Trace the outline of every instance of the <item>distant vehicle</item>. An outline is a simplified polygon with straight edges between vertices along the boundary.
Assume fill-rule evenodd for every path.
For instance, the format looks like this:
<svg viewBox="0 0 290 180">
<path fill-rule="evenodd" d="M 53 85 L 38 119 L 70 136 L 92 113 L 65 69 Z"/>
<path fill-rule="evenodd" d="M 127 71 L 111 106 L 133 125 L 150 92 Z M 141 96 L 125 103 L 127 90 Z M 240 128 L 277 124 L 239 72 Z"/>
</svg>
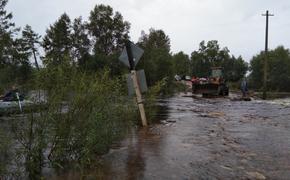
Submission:
<svg viewBox="0 0 290 180">
<path fill-rule="evenodd" d="M 174 77 L 176 81 L 180 81 L 183 80 L 187 81 L 191 81 L 191 77 L 189 76 L 184 75 L 180 76 L 181 75 L 175 75 Z"/>
<path fill-rule="evenodd" d="M 181 79 L 182 78 L 178 75 L 175 75 L 174 77 L 176 81 L 180 81 Z"/>
<path fill-rule="evenodd" d="M 190 81 L 191 79 L 191 77 L 189 76 L 185 76 L 185 80 Z"/>
<path fill-rule="evenodd" d="M 205 96 L 208 95 L 213 95 L 228 96 L 229 94 L 229 88 L 227 84 L 225 79 L 223 77 L 222 68 L 220 67 L 215 67 L 211 68 L 211 76 L 208 78 L 204 78 L 194 77 L 191 79 L 192 85 L 192 92 L 195 94 L 201 94 Z"/>
</svg>

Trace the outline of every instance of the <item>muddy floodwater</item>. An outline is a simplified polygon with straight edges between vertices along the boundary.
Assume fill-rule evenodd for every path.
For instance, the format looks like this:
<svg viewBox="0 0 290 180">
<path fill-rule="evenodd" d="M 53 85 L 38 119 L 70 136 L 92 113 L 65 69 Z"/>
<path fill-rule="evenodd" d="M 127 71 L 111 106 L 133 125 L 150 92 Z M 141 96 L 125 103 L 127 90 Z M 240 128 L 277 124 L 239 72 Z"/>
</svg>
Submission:
<svg viewBox="0 0 290 180">
<path fill-rule="evenodd" d="M 92 179 L 178 179 L 184 180 L 189 179 L 283 179 L 290 179 L 290 99 L 270 101 L 261 101 L 257 100 L 247 101 L 234 101 L 229 98 L 218 98 L 206 99 L 198 97 L 191 97 L 190 95 L 180 94 L 168 99 L 164 99 L 159 102 L 163 110 L 159 114 L 160 123 L 152 125 L 148 128 L 144 128 L 132 131 L 125 140 L 113 147 L 110 152 L 101 158 L 101 167 L 89 172 L 85 178 Z M 50 177 L 54 179 L 79 179 L 78 171 L 58 177 Z"/>
</svg>

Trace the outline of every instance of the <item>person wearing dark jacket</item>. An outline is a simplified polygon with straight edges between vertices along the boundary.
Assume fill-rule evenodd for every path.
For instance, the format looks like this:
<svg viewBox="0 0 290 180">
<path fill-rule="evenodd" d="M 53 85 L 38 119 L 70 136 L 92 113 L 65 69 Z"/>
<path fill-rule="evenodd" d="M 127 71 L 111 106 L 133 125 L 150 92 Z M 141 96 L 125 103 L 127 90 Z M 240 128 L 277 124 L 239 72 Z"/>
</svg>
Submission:
<svg viewBox="0 0 290 180">
<path fill-rule="evenodd" d="M 23 101 L 21 100 L 23 100 L 23 96 L 21 95 L 19 95 L 20 94 L 18 90 L 14 85 L 11 89 L 12 90 L 10 90 L 2 97 L 3 101 L 18 101 L 17 92 L 18 94 L 19 96 L 19 100 Z"/>
</svg>

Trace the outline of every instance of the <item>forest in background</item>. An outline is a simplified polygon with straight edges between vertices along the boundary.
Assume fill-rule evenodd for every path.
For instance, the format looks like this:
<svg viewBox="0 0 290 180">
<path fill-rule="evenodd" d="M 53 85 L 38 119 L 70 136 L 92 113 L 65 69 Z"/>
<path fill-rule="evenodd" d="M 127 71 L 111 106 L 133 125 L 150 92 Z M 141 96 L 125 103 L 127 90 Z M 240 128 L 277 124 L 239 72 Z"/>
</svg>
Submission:
<svg viewBox="0 0 290 180">
<path fill-rule="evenodd" d="M 31 81 L 36 75 L 40 71 L 63 64 L 67 66 L 76 68 L 82 72 L 94 73 L 102 70 L 106 68 L 110 70 L 112 77 L 116 77 L 127 73 L 126 67 L 119 62 L 118 58 L 126 40 L 129 40 L 130 24 L 128 21 L 124 20 L 122 15 L 111 7 L 103 4 L 95 6 L 87 20 L 83 20 L 81 16 L 75 19 L 71 19 L 66 13 L 62 14 L 46 31 L 45 35 L 42 38 L 38 33 L 34 32 L 31 26 L 27 25 L 21 28 L 14 24 L 12 13 L 6 12 L 5 7 L 9 0 L 1 0 L 0 15 L 1 24 L 0 29 L 0 92 L 8 89 L 13 83 L 22 86 L 31 85 Z M 170 47 L 170 37 L 162 30 L 158 30 L 151 28 L 148 33 L 142 31 L 138 42 L 135 42 L 146 51 L 144 54 L 137 69 L 144 69 L 146 73 L 148 84 L 151 86 L 164 78 L 172 81 L 174 74 L 204 77 L 209 76 L 211 66 L 220 66 L 224 68 L 224 75 L 227 80 L 233 82 L 238 82 L 245 76 L 248 71 L 250 84 L 254 89 L 259 90 L 262 86 L 261 82 L 263 62 L 263 51 L 256 55 L 247 63 L 241 56 L 237 57 L 232 55 L 227 47 L 220 47 L 217 40 L 205 41 L 200 42 L 199 49 L 193 51 L 190 56 L 182 52 L 172 53 Z M 290 80 L 290 60 L 289 49 L 280 46 L 270 52 L 269 69 L 269 89 L 275 91 L 289 91 L 289 87 L 285 86 Z"/>
<path fill-rule="evenodd" d="M 113 10 L 110 6 L 102 5 L 96 5 L 90 13 L 88 20 L 83 20 L 81 16 L 73 20 L 65 13 L 60 16 L 46 31 L 45 35 L 42 37 L 37 33 L 33 31 L 32 27 L 28 25 L 22 28 L 17 27 L 13 22 L 13 18 L 12 13 L 6 12 L 5 7 L 8 1 L 6 0 L 1 0 L 1 9 L 0 70 L 0 89 L 2 93 L 6 90 L 13 84 L 25 87 L 33 88 L 32 80 L 42 71 L 62 65 L 75 68 L 81 72 L 94 73 L 108 68 L 112 77 L 120 76 L 128 72 L 125 66 L 120 63 L 118 58 L 126 40 L 130 39 L 129 35 L 130 29 L 130 23 L 124 19 L 120 13 Z M 235 58 L 226 47 L 223 48 L 219 47 L 218 41 L 201 42 L 198 50 L 192 52 L 191 57 L 182 52 L 172 53 L 170 47 L 170 37 L 162 30 L 158 30 L 151 28 L 148 33 L 142 32 L 137 44 L 145 50 L 144 54 L 137 69 L 144 69 L 146 73 L 149 86 L 152 86 L 161 80 L 165 78 L 170 82 L 173 78 L 175 74 L 184 75 L 209 76 L 211 66 L 220 66 L 224 67 L 225 75 L 230 81 L 238 81 L 244 76 L 248 69 L 247 63 L 241 57 Z"/>
</svg>

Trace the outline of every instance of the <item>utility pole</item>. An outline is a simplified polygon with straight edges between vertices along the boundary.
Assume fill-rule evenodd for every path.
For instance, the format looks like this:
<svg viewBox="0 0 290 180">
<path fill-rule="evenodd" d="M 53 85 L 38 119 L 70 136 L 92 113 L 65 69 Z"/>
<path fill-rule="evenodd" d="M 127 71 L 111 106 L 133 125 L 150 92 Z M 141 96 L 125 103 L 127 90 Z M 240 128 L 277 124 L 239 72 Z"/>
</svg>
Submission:
<svg viewBox="0 0 290 180">
<path fill-rule="evenodd" d="M 266 16 L 266 22 L 265 39 L 265 49 L 264 56 L 265 54 L 264 61 L 264 70 L 263 87 L 263 99 L 265 100 L 267 97 L 267 78 L 268 74 L 267 76 L 268 64 L 268 26 L 269 16 L 274 16 L 273 14 L 269 14 L 269 12 L 267 9 L 266 14 L 262 14 L 262 16 Z"/>
</svg>

